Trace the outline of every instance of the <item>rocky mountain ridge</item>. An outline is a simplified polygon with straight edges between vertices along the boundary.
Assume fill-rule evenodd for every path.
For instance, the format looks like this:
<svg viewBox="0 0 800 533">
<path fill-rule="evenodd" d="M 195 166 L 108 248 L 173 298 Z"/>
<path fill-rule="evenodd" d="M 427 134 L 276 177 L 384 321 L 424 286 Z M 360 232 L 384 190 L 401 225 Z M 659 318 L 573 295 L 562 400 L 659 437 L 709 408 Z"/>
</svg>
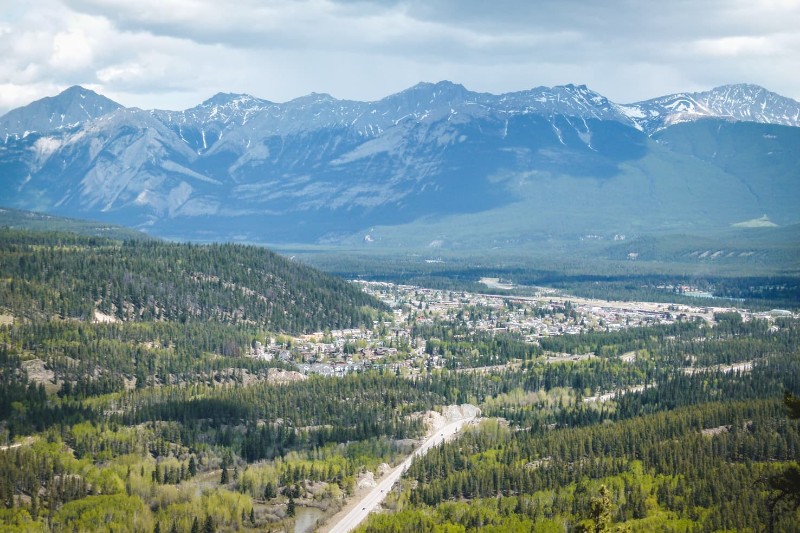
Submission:
<svg viewBox="0 0 800 533">
<path fill-rule="evenodd" d="M 460 112 L 478 116 L 483 113 L 559 115 L 617 121 L 638 127 L 649 134 L 672 124 L 704 118 L 716 118 L 800 127 L 800 103 L 752 84 L 725 85 L 703 92 L 672 94 L 630 104 L 615 103 L 583 85 L 543 87 L 497 95 L 470 91 L 461 85 L 446 81 L 436 83 L 420 83 L 408 89 L 373 102 L 339 100 L 327 94 L 312 93 L 281 104 L 244 94 L 218 93 L 195 107 L 182 111 L 149 110 L 152 116 L 179 129 L 205 126 L 230 129 L 250 125 L 263 133 L 291 133 L 291 127 L 309 129 L 325 126 L 355 126 L 366 135 L 378 133 L 403 120 L 431 120 Z M 79 126 L 124 107 L 90 90 L 75 85 L 53 97 L 48 97 L 0 116 L 0 125 L 6 142 L 31 133 L 43 133 Z"/>
<path fill-rule="evenodd" d="M 701 93 L 676 94 L 633 104 L 618 104 L 582 85 L 543 87 L 500 95 L 472 92 L 457 83 L 420 84 L 375 102 L 342 101 L 325 94 L 312 94 L 280 104 L 246 95 L 221 93 L 186 111 L 143 110 L 123 107 L 89 90 L 73 87 L 58 96 L 33 103 L 0 117 L 0 179 L 8 192 L 5 206 L 115 222 L 178 238 L 333 242 L 376 226 L 403 225 L 422 218 L 486 212 L 525 202 L 551 195 L 545 205 L 568 209 L 564 197 L 593 195 L 593 188 L 621 185 L 620 176 L 652 157 L 663 160 L 658 169 L 641 169 L 639 179 L 659 184 L 648 189 L 643 181 L 632 188 L 648 198 L 623 198 L 627 207 L 699 200 L 671 187 L 676 168 L 688 164 L 695 176 L 711 176 L 716 185 L 723 182 L 719 172 L 730 174 L 741 194 L 728 199 L 733 204 L 727 213 L 695 220 L 691 224 L 731 224 L 767 213 L 780 222 L 793 223 L 785 202 L 797 196 L 797 185 L 791 174 L 800 104 L 753 85 L 725 86 Z M 709 141 L 692 137 L 708 120 L 721 122 L 735 137 L 757 134 L 779 147 L 764 147 L 757 158 L 781 158 L 774 187 L 784 192 L 765 194 L 723 161 L 684 161 L 687 148 L 672 135 L 682 125 L 692 143 Z M 633 226 L 647 229 L 673 225 L 688 215 L 680 208 L 663 220 L 642 220 Z M 513 231 L 539 230 L 546 224 L 538 219 Z M 588 227 L 620 225 L 603 220 Z M 571 225 L 563 231 L 581 231 L 580 225 Z M 701 183 L 693 189 L 714 190 Z"/>
</svg>

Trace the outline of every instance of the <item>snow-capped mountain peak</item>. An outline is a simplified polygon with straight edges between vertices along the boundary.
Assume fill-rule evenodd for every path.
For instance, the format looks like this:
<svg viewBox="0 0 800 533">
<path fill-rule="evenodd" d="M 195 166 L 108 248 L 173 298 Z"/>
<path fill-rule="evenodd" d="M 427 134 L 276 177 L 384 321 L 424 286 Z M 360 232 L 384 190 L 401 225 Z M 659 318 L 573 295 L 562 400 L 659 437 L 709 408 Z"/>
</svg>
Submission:
<svg viewBox="0 0 800 533">
<path fill-rule="evenodd" d="M 275 105 L 271 102 L 245 94 L 225 93 L 219 93 L 196 106 L 181 112 L 164 111 L 156 113 L 164 122 L 199 124 L 216 123 L 220 124 L 235 123 L 242 125 L 252 116 Z"/>
<path fill-rule="evenodd" d="M 385 224 L 495 210 L 518 201 L 528 203 L 528 213 L 542 213 L 542 231 L 550 231 L 553 219 L 585 230 L 582 214 L 605 208 L 609 231 L 631 219 L 670 228 L 685 222 L 723 225 L 752 218 L 751 209 L 787 224 L 797 222 L 798 193 L 796 175 L 800 130 L 773 124 L 799 125 L 800 104 L 753 85 L 722 86 L 705 92 L 675 94 L 633 104 L 619 105 L 586 86 L 569 84 L 496 95 L 471 91 L 453 82 L 423 83 L 379 100 L 359 103 L 314 93 L 279 104 L 244 94 L 219 93 L 184 112 L 125 108 L 78 86 L 0 117 L 0 132 L 12 132 L 0 140 L 0 183 L 8 206 L 52 210 L 63 215 L 97 217 L 150 227 L 166 235 L 248 235 L 255 239 L 317 239 Z M 757 127 L 723 123 L 674 128 L 669 125 L 709 118 L 766 123 Z M 708 202 L 731 209 L 707 219 L 698 216 Z M 636 164 L 651 153 L 650 164 Z"/>
<path fill-rule="evenodd" d="M 92 91 L 79 86 L 72 86 L 55 96 L 43 98 L 23 107 L 12 110 L 0 118 L 0 137 L 6 141 L 10 138 L 18 138 L 34 132 L 47 132 L 56 130 L 73 128 L 119 109 L 121 105 L 107 98 Z"/>
<path fill-rule="evenodd" d="M 757 85 L 747 84 L 737 84 L 717 87 L 708 91 L 691 93 L 679 93 L 632 104 L 620 106 L 624 113 L 633 119 L 641 128 L 650 133 L 661 130 L 673 124 L 705 118 L 720 118 L 737 121 L 746 121 L 793 126 L 800 126 L 800 103 L 767 90 Z"/>
</svg>

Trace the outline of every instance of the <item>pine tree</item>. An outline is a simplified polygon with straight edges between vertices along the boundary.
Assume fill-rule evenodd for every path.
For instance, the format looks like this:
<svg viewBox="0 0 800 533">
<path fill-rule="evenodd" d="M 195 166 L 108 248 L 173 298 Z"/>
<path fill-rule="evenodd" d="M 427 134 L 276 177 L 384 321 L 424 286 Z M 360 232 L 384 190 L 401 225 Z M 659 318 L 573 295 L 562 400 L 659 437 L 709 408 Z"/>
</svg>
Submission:
<svg viewBox="0 0 800 533">
<path fill-rule="evenodd" d="M 595 533 L 604 533 L 611 530 L 611 526 L 613 506 L 609 490 L 604 484 L 600 488 L 600 492 L 598 497 L 592 499 L 591 504 L 591 513 L 594 524 L 594 529 Z"/>
<path fill-rule="evenodd" d="M 779 474 L 775 475 L 770 478 L 770 486 L 778 493 L 772 497 L 770 504 L 772 513 L 780 504 L 785 502 L 794 513 L 800 508 L 800 464 L 796 463 L 787 467 Z M 790 419 L 800 419 L 800 399 L 787 391 L 784 395 L 784 402 Z"/>
</svg>

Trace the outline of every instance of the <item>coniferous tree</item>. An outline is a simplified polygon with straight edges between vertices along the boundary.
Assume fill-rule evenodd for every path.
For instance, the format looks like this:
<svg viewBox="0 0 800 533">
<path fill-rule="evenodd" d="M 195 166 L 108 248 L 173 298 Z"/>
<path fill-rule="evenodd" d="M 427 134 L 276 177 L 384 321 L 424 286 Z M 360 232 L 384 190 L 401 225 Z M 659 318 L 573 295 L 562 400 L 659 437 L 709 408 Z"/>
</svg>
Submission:
<svg viewBox="0 0 800 533">
<path fill-rule="evenodd" d="M 797 512 L 800 507 L 800 463 L 795 463 L 786 467 L 781 473 L 770 478 L 770 485 L 777 493 L 772 500 L 773 513 L 776 507 L 783 503 L 787 504 L 791 512 Z M 784 404 L 786 408 L 790 419 L 800 419 L 800 398 L 797 397 L 786 391 L 784 395 Z"/>
<path fill-rule="evenodd" d="M 592 519 L 594 523 L 594 529 L 595 533 L 605 533 L 610 531 L 613 511 L 613 505 L 609 490 L 606 485 L 601 485 L 598 497 L 592 498 L 591 509 Z"/>
</svg>

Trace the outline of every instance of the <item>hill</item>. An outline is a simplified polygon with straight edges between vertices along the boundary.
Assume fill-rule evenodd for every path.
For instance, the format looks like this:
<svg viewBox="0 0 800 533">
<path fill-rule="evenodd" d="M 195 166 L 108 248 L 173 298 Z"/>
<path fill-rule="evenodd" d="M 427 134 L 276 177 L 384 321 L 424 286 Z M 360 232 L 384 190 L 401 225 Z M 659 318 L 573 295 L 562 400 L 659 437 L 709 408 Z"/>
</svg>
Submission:
<svg viewBox="0 0 800 533">
<path fill-rule="evenodd" d="M 373 314 L 383 305 L 345 282 L 284 258 L 263 248 L 240 245 L 195 245 L 133 240 L 122 242 L 100 237 L 86 237 L 73 234 L 0 230 L 0 294 L 3 307 L 16 317 L 34 320 L 57 318 L 77 320 L 207 322 L 223 324 L 244 324 L 269 331 L 299 333 L 331 328 L 346 328 L 372 322 Z"/>
<path fill-rule="evenodd" d="M 11 229 L 50 232 L 68 232 L 88 236 L 103 237 L 115 240 L 152 240 L 154 237 L 141 232 L 120 226 L 92 221 L 54 216 L 42 213 L 0 208 L 0 227 Z"/>
</svg>

